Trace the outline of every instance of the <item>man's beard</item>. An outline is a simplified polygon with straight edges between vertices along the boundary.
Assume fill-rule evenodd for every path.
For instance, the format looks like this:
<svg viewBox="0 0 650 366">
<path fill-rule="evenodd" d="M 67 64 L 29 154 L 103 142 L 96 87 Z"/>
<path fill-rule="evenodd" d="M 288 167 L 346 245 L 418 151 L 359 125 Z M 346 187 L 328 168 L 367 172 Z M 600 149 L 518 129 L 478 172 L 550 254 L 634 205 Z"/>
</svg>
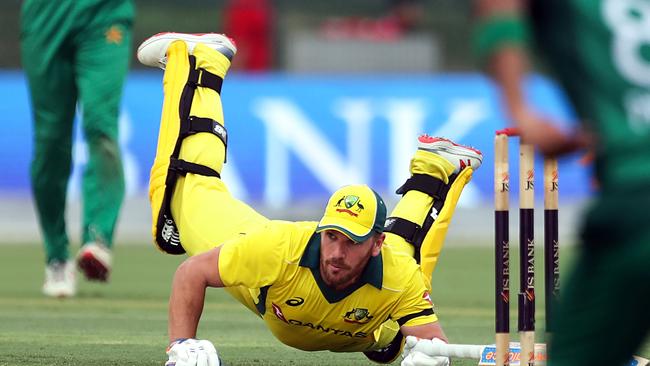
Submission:
<svg viewBox="0 0 650 366">
<path fill-rule="evenodd" d="M 340 290 L 350 286 L 352 283 L 348 282 L 361 274 L 362 269 L 353 269 L 340 261 L 334 260 L 325 260 L 321 268 L 321 272 L 324 282 L 330 287 L 336 290 Z M 339 269 L 337 274 L 332 274 L 332 268 L 329 264 L 333 264 L 343 267 Z"/>
</svg>

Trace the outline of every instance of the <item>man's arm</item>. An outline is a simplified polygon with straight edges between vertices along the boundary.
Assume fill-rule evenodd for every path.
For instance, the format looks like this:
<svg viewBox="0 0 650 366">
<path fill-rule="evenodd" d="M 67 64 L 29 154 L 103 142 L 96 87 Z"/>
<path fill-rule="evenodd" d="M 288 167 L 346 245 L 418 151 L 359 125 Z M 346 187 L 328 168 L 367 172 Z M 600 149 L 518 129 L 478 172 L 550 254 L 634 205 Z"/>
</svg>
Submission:
<svg viewBox="0 0 650 366">
<path fill-rule="evenodd" d="M 589 139 L 581 131 L 574 134 L 568 134 L 560 130 L 553 124 L 536 114 L 532 107 L 528 104 L 522 87 L 523 81 L 529 70 L 529 54 L 525 43 L 505 39 L 501 42 L 493 42 L 483 56 L 484 66 L 500 88 L 505 108 L 510 118 L 519 129 L 522 140 L 535 145 L 546 155 L 556 155 L 570 152 L 585 146 Z M 475 9 L 479 24 L 482 24 L 481 32 L 487 32 L 487 24 L 495 24 L 495 21 L 522 22 L 525 30 L 525 0 L 475 0 Z"/>
<path fill-rule="evenodd" d="M 197 255 L 186 260 L 179 266 L 174 276 L 169 304 L 169 318 L 168 329 L 170 342 L 180 338 L 195 338 L 199 320 L 204 306 L 205 292 L 206 287 L 224 287 L 219 271 L 219 257 L 221 246 L 207 252 Z"/>
<path fill-rule="evenodd" d="M 447 338 L 440 324 L 436 320 L 436 322 L 413 326 L 403 326 L 399 328 L 404 337 L 410 336 L 414 336 L 418 338 L 429 339 L 438 338 L 446 342 L 448 342 Z"/>
<path fill-rule="evenodd" d="M 415 326 L 402 326 L 400 329 L 406 340 L 403 351 L 401 366 L 449 366 L 450 362 L 448 357 L 436 355 L 430 352 L 431 344 L 446 344 L 448 341 L 438 321 Z"/>
<path fill-rule="evenodd" d="M 526 110 L 525 97 L 521 88 L 522 81 L 528 70 L 528 57 L 525 48 L 518 42 L 504 40 L 503 43 L 494 44 L 494 49 L 486 54 L 486 66 L 489 72 L 502 89 L 504 101 L 512 117 L 517 121 L 516 117 Z M 475 4 L 478 23 L 486 23 L 497 17 L 510 17 L 523 19 L 524 5 L 521 0 L 477 0 Z"/>
</svg>

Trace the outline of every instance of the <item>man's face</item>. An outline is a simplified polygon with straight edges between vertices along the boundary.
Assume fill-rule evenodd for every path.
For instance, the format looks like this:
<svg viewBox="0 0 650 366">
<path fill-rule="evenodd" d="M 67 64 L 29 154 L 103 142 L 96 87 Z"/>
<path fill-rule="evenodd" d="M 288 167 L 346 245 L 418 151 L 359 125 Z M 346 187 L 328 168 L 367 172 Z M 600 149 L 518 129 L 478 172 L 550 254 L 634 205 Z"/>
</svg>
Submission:
<svg viewBox="0 0 650 366">
<path fill-rule="evenodd" d="M 355 283 L 359 278 L 371 256 L 377 256 L 380 252 L 385 235 L 381 234 L 374 235 L 365 241 L 357 243 L 353 241 L 343 234 L 335 230 L 325 230 L 321 232 L 320 267 L 320 273 L 325 283 L 330 287 L 336 290 L 341 290 Z"/>
</svg>

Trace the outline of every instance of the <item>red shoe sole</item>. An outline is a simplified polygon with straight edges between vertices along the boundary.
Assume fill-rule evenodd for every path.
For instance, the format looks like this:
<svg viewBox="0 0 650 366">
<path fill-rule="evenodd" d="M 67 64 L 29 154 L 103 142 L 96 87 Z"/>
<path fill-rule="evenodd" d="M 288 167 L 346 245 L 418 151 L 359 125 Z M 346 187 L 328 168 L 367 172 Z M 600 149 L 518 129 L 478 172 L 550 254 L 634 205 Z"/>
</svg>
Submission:
<svg viewBox="0 0 650 366">
<path fill-rule="evenodd" d="M 78 266 L 84 274 L 87 279 L 92 281 L 107 282 L 109 274 L 109 270 L 99 261 L 90 253 L 85 253 L 78 259 Z"/>
</svg>

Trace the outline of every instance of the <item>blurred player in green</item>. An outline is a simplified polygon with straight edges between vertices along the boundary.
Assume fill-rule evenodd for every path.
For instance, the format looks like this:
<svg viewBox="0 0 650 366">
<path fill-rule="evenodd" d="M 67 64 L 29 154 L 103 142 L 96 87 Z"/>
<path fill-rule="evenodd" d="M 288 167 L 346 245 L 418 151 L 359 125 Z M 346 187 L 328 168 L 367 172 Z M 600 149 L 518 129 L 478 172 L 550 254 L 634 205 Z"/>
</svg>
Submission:
<svg viewBox="0 0 650 366">
<path fill-rule="evenodd" d="M 87 145 L 88 160 L 83 173 L 83 208 L 82 247 L 77 256 L 77 265 L 89 280 L 107 281 L 111 268 L 111 250 L 115 226 L 124 195 L 124 180 L 118 140 L 118 117 L 123 85 L 129 62 L 134 5 L 131 0 L 25 0 L 22 7 L 21 30 L 22 63 L 28 79 L 34 120 L 34 152 L 31 168 L 31 180 L 36 207 L 45 245 L 46 269 L 43 291 L 46 295 L 59 297 L 74 296 L 76 289 L 74 264 L 70 259 L 68 238 L 65 220 L 66 192 L 71 171 L 73 122 L 77 106 L 81 112 L 82 129 Z"/>
<path fill-rule="evenodd" d="M 551 366 L 623 365 L 641 345 L 650 328 L 650 228 L 646 209 L 650 204 L 650 0 L 541 0 L 531 1 L 509 0 L 478 0 L 476 4 L 480 23 L 477 30 L 476 46 L 481 59 L 502 90 L 507 112 L 520 131 L 523 139 L 538 146 L 542 153 L 556 155 L 586 146 L 595 152 L 595 173 L 599 191 L 584 220 L 581 250 L 573 271 L 565 282 L 552 325 L 549 354 Z M 528 51 L 532 44 L 567 93 L 579 117 L 592 137 L 588 139 L 583 132 L 569 132 L 556 126 L 537 113 L 527 102 L 521 86 L 530 62 Z"/>
</svg>

